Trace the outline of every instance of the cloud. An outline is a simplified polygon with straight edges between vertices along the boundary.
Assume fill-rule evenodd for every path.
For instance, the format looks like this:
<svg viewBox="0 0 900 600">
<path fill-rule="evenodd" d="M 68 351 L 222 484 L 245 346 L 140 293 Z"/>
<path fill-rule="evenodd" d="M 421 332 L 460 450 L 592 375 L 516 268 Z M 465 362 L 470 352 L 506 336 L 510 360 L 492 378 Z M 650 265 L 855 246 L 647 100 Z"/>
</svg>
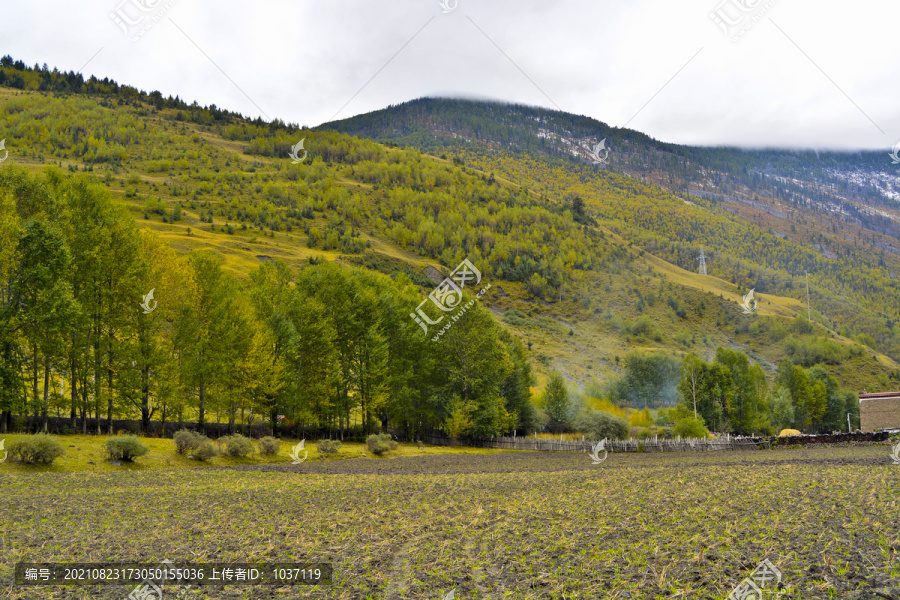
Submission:
<svg viewBox="0 0 900 600">
<path fill-rule="evenodd" d="M 838 148 L 888 148 L 900 138 L 900 114 L 896 109 L 900 55 L 893 47 L 892 24 L 900 21 L 900 3 L 866 0 L 850 5 L 836 1 L 766 0 L 771 6 L 738 42 L 729 41 L 709 15 L 719 9 L 735 15 L 735 4 L 720 5 L 721 0 L 576 1 L 496 0 L 491 3 L 460 0 L 456 9 L 444 15 L 438 1 L 286 0 L 255 4 L 225 0 L 213 4 L 189 0 L 101 0 L 36 3 L 14 0 L 6 2 L 0 29 L 6 52 L 31 64 L 40 63 L 83 72 L 204 104 L 212 104 L 248 115 L 312 125 L 428 95 L 479 97 L 544 106 L 590 116 L 613 126 L 627 126 L 675 143 Z M 136 43 L 128 39 L 109 15 L 119 9 L 135 15 L 137 3 L 172 6 Z M 763 0 L 742 0 L 747 6 Z"/>
</svg>

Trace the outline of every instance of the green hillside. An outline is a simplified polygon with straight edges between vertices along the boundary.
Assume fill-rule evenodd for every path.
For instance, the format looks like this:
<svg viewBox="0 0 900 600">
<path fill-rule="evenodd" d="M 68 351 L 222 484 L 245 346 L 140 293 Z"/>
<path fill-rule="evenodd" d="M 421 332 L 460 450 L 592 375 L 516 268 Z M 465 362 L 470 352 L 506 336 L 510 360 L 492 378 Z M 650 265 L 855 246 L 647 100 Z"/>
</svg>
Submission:
<svg viewBox="0 0 900 600">
<path fill-rule="evenodd" d="M 771 379 L 784 358 L 804 368 L 823 363 L 844 389 L 873 391 L 897 385 L 900 350 L 900 292 L 888 265 L 872 264 L 861 251 L 828 258 L 806 245 L 776 235 L 708 200 L 684 198 L 630 176 L 559 157 L 466 146 L 434 156 L 324 129 L 313 131 L 278 122 L 251 121 L 213 106 L 206 108 L 109 82 L 0 64 L 0 114 L 9 157 L 0 167 L 1 187 L 20 199 L 30 173 L 61 190 L 91 180 L 132 216 L 138 227 L 153 232 L 179 255 L 210 249 L 246 294 L 272 275 L 273 261 L 283 261 L 295 281 L 305 280 L 314 310 L 326 310 L 334 297 L 315 293 L 314 275 L 297 276 L 322 259 L 391 275 L 394 284 L 359 279 L 363 288 L 394 289 L 403 302 L 378 314 L 397 319 L 426 339 L 407 314 L 435 287 L 427 266 L 446 275 L 464 259 L 471 260 L 491 286 L 481 303 L 490 313 L 511 358 L 518 340 L 539 375 L 538 385 L 553 371 L 560 371 L 571 383 L 612 385 L 626 374 L 627 358 L 646 351 L 680 359 L 689 352 L 710 361 L 719 347 L 744 351 Z M 702 244 L 711 257 L 708 277 L 696 274 L 696 257 Z M 754 288 L 759 309 L 746 316 L 737 303 Z M 807 321 L 803 273 L 809 270 L 813 321 Z M 306 158 L 297 164 L 288 155 L 301 139 Z M 264 322 L 268 304 L 250 299 Z M 41 175 L 47 165 L 62 170 Z"/>
<path fill-rule="evenodd" d="M 572 165 L 596 162 L 590 151 L 602 140 L 603 169 L 654 183 L 689 200 L 695 197 L 710 199 L 731 205 L 732 209 L 783 225 L 799 214 L 830 223 L 826 231 L 818 231 L 832 244 L 839 245 L 849 231 L 866 231 L 868 235 L 858 236 L 860 244 L 871 243 L 877 255 L 883 250 L 896 260 L 900 252 L 900 180 L 886 150 L 877 151 L 835 152 L 831 151 L 687 146 L 662 142 L 638 131 L 613 127 L 591 118 L 538 107 L 491 102 L 440 98 L 422 98 L 388 108 L 323 125 L 320 129 L 332 129 L 384 142 L 413 147 L 434 155 L 490 151 L 556 159 Z M 805 229 L 803 220 L 793 219 L 797 228 L 785 234 L 810 242 L 823 241 Z M 842 235 L 832 236 L 831 224 L 840 226 Z"/>
<path fill-rule="evenodd" d="M 745 288 L 806 301 L 805 273 L 809 273 L 813 310 L 819 323 L 850 337 L 875 341 L 870 345 L 898 358 L 900 232 L 896 228 L 900 205 L 876 187 L 837 182 L 835 173 L 852 172 L 883 176 L 890 162 L 883 153 L 829 153 L 790 151 L 744 151 L 735 149 L 687 147 L 661 143 L 635 131 L 614 129 L 592 119 L 539 108 L 462 100 L 422 99 L 321 126 L 442 155 L 553 198 L 578 196 L 585 203 L 587 215 L 642 249 L 688 271 L 695 271 L 701 245 L 710 257 L 709 273 Z M 586 149 L 603 137 L 611 150 L 607 162 L 595 166 Z M 827 186 L 834 193 L 824 196 L 816 191 Z M 774 184 L 758 174 L 773 175 Z M 806 190 L 799 197 L 793 188 Z"/>
</svg>

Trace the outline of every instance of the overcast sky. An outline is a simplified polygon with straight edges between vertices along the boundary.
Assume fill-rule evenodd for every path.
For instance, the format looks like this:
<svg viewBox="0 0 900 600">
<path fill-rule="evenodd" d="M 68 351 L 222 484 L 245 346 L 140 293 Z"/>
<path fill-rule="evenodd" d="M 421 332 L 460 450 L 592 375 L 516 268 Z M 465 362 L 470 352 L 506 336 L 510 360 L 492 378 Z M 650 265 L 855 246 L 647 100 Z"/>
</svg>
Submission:
<svg viewBox="0 0 900 600">
<path fill-rule="evenodd" d="M 895 0 L 555 0 L 445 0 L 445 9 L 438 0 L 292 0 L 259 2 L 182 0 L 5 0 L 0 21 L 1 52 L 25 61 L 93 75 L 242 113 L 312 126 L 424 96 L 459 96 L 513 101 L 587 115 L 612 126 L 633 128 L 665 141 L 689 144 L 887 149 L 900 140 L 900 48 L 897 43 L 900 3 Z"/>
</svg>

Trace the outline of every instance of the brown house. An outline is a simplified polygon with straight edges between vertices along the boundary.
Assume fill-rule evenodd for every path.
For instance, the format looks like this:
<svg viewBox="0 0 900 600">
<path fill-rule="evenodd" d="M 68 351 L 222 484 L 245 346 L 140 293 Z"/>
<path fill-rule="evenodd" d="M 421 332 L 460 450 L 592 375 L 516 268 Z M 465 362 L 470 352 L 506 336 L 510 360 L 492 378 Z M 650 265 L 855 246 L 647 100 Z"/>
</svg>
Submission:
<svg viewBox="0 0 900 600">
<path fill-rule="evenodd" d="M 860 408 L 860 426 L 862 431 L 867 432 L 888 429 L 900 429 L 900 392 L 864 393 L 859 394 Z"/>
</svg>

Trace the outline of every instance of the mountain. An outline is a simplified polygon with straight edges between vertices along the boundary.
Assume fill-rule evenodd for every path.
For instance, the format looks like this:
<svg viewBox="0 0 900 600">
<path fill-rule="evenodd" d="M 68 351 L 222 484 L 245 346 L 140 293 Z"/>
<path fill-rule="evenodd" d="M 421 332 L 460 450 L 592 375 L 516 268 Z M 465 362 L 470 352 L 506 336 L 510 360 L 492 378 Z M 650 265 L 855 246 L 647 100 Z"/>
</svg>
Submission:
<svg viewBox="0 0 900 600">
<path fill-rule="evenodd" d="M 432 154 L 440 154 L 448 151 L 499 150 L 535 156 L 566 158 L 586 162 L 596 161 L 590 151 L 602 140 L 610 153 L 603 167 L 615 172 L 650 178 L 674 192 L 714 193 L 706 188 L 722 193 L 746 191 L 784 201 L 807 205 L 826 202 L 862 202 L 896 209 L 900 200 L 900 172 L 888 151 L 833 152 L 812 150 L 761 149 L 757 150 L 723 147 L 697 147 L 661 142 L 635 130 L 611 127 L 592 118 L 536 107 L 495 102 L 438 98 L 422 98 L 378 111 L 321 125 L 318 129 L 331 129 L 380 141 L 415 147 Z"/>
<path fill-rule="evenodd" d="M 383 142 L 412 147 L 434 155 L 479 156 L 507 153 L 533 159 L 557 160 L 572 166 L 596 163 L 605 171 L 628 175 L 659 186 L 685 199 L 700 198 L 713 201 L 750 220 L 756 220 L 781 235 L 813 246 L 827 257 L 860 243 L 868 244 L 879 260 L 884 253 L 894 265 L 900 253 L 900 169 L 887 151 L 829 152 L 814 150 L 758 150 L 685 146 L 661 142 L 637 131 L 612 127 L 590 118 L 529 106 L 466 100 L 425 98 L 359 116 L 322 125 L 319 129 L 330 129 Z M 591 153 L 600 143 L 604 149 L 595 155 Z"/>
<path fill-rule="evenodd" d="M 610 128 L 589 118 L 529 107 L 457 100 L 420 100 L 308 130 L 278 121 L 268 123 L 103 80 L 0 62 L 0 113 L 12 165 L 36 171 L 50 164 L 97 179 L 143 228 L 154 230 L 180 254 L 204 247 L 224 257 L 226 269 L 244 278 L 264 260 L 283 260 L 294 269 L 322 259 L 363 266 L 417 283 L 424 301 L 440 278 L 468 258 L 492 286 L 483 302 L 499 323 L 523 342 L 541 375 L 558 369 L 573 383 L 608 382 L 622 374 L 627 357 L 644 351 L 680 358 L 689 352 L 709 360 L 719 347 L 741 349 L 771 376 L 784 358 L 803 366 L 825 363 L 844 387 L 884 390 L 900 378 L 900 290 L 893 216 L 897 203 L 863 183 L 836 182 L 854 168 L 872 177 L 878 157 L 874 153 L 838 154 L 693 148 L 660 143 L 638 132 Z M 818 176 L 847 198 L 832 212 L 820 206 L 828 197 Z M 738 304 L 752 288 L 760 304 L 747 315 Z M 309 158 L 296 165 L 288 155 L 301 139 Z M 701 246 L 708 255 L 708 276 L 696 272 Z M 811 319 L 807 317 L 805 272 L 809 273 Z M 866 220 L 869 208 L 886 216 Z"/>
<path fill-rule="evenodd" d="M 696 271 L 701 245 L 709 257 L 709 274 L 749 289 L 793 298 L 805 304 L 807 271 L 815 319 L 833 331 L 861 339 L 873 338 L 876 346 L 897 359 L 898 285 L 900 258 L 900 177 L 887 152 L 827 152 L 811 150 L 750 150 L 683 146 L 660 142 L 636 131 L 611 127 L 593 119 L 535 107 L 468 100 L 425 98 L 320 126 L 321 130 L 335 130 L 448 158 L 533 190 L 551 199 L 573 194 L 583 199 L 591 217 L 620 231 L 625 239 L 649 253 L 687 271 Z M 601 142 L 604 149 L 592 154 Z"/>
</svg>

